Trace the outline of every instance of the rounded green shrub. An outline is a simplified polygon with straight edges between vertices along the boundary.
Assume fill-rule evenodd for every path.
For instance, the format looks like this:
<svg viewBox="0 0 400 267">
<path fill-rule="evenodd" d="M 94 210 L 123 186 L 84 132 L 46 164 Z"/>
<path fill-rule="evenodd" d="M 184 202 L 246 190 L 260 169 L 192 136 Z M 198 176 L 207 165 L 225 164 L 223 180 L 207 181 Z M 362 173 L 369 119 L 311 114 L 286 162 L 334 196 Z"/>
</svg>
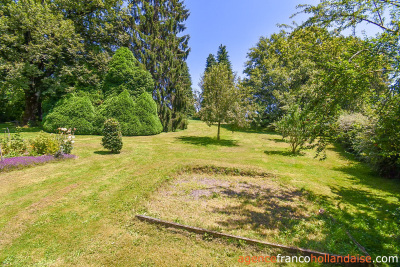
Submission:
<svg viewBox="0 0 400 267">
<path fill-rule="evenodd" d="M 56 132 L 58 128 L 76 128 L 76 134 L 91 134 L 99 132 L 94 125 L 94 121 L 96 117 L 95 110 L 89 98 L 87 97 L 81 97 L 73 96 L 66 99 L 59 101 L 53 110 L 44 118 L 43 125 L 44 130 L 48 132 Z"/>
<path fill-rule="evenodd" d="M 154 88 L 154 82 L 150 73 L 145 70 L 129 49 L 125 47 L 120 47 L 115 53 L 109 64 L 109 68 L 103 84 L 103 91 L 106 96 L 115 96 L 126 90 L 133 96 L 136 97 L 140 95 L 144 92 L 151 92 Z"/>
<path fill-rule="evenodd" d="M 142 93 L 135 102 L 126 89 L 122 93 L 117 96 L 111 97 L 108 98 L 99 109 L 99 116 L 96 120 L 99 122 L 108 118 L 115 118 L 120 123 L 122 134 L 126 136 L 149 135 L 159 134 L 162 130 L 162 126 L 157 114 L 157 105 L 149 93 Z"/>
<path fill-rule="evenodd" d="M 102 144 L 104 148 L 109 150 L 113 153 L 120 153 L 121 150 L 123 145 L 120 125 L 118 121 L 112 118 L 110 118 L 105 121 L 103 129 L 103 133 L 104 137 L 102 139 Z"/>
<path fill-rule="evenodd" d="M 161 122 L 158 116 L 157 109 L 157 105 L 149 93 L 143 93 L 137 98 L 136 105 L 136 110 L 135 114 L 139 119 L 140 123 L 140 127 L 139 131 L 140 135 L 152 135 L 161 133 L 163 129 Z"/>
<path fill-rule="evenodd" d="M 139 131 L 140 127 L 140 123 L 135 113 L 136 106 L 132 98 L 127 90 L 125 90 L 117 96 L 110 97 L 100 106 L 99 115 L 102 117 L 98 119 L 99 121 L 103 117 L 103 122 L 109 118 L 115 118 L 120 124 L 121 130 L 123 135 L 129 136 L 140 135 Z"/>
</svg>

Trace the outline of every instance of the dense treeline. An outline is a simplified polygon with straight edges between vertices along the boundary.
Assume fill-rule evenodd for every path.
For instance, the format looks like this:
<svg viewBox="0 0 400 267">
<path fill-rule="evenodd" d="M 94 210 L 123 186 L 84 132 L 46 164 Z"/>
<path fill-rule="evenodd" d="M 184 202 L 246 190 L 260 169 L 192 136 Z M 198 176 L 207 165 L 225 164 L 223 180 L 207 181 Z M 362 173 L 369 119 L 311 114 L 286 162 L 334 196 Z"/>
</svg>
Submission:
<svg viewBox="0 0 400 267">
<path fill-rule="evenodd" d="M 181 0 L 156 1 L 125 1 L 113 0 L 91 1 L 43 1 L 23 0 L 21 1 L 0 1 L 0 121 L 18 120 L 25 124 L 41 122 L 56 106 L 59 100 L 70 95 L 87 96 L 95 107 L 100 105 L 108 95 L 107 87 L 112 73 L 108 71 L 109 62 L 118 47 L 127 47 L 133 52 L 135 60 L 139 62 L 141 69 L 150 71 L 152 87 L 150 91 L 157 104 L 158 113 L 165 131 L 187 127 L 187 114 L 193 110 L 190 75 L 185 61 L 190 50 L 188 46 L 189 35 L 179 36 L 185 29 L 184 23 L 189 14 Z M 149 77 L 135 77 L 134 83 L 149 82 Z"/>
<path fill-rule="evenodd" d="M 317 6 L 301 6 L 303 12 L 311 14 L 310 19 L 300 26 L 283 30 L 268 37 L 262 37 L 256 46 L 249 51 L 245 70 L 246 78 L 243 82 L 244 86 L 251 88 L 258 105 L 258 117 L 253 121 L 262 126 L 272 125 L 290 142 L 293 154 L 303 149 L 317 147 L 317 155 L 324 157 L 324 149 L 329 142 L 341 142 L 347 150 L 369 163 L 383 175 L 400 178 L 400 106 L 398 66 L 400 61 L 399 56 L 400 6 L 391 1 L 343 0 L 322 1 Z M 373 37 L 361 39 L 355 36 L 345 36 L 341 34 L 342 30 L 355 26 L 361 22 L 367 22 L 380 28 L 382 32 Z"/>
</svg>

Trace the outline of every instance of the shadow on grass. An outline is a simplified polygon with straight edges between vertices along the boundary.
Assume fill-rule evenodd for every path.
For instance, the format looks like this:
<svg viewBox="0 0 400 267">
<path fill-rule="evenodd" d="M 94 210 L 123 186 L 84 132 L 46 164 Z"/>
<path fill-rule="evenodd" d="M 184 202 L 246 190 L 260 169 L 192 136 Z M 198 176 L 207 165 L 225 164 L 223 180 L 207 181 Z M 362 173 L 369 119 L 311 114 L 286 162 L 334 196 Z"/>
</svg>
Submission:
<svg viewBox="0 0 400 267">
<path fill-rule="evenodd" d="M 280 138 L 281 139 L 271 138 L 267 138 L 268 141 L 272 141 L 276 143 L 287 143 L 284 139 Z"/>
<path fill-rule="evenodd" d="M 183 136 L 181 137 L 177 137 L 178 140 L 182 142 L 190 144 L 203 146 L 214 145 L 231 147 L 238 146 L 237 141 L 235 140 L 218 140 L 214 138 L 208 137 L 188 136 Z"/>
<path fill-rule="evenodd" d="M 101 155 L 110 155 L 115 154 L 110 151 L 95 151 L 94 154 Z"/>
<path fill-rule="evenodd" d="M 329 208 L 337 221 L 341 225 L 373 256 L 382 255 L 398 255 L 400 251 L 400 181 L 381 177 L 367 164 L 362 162 L 357 161 L 355 155 L 345 151 L 340 145 L 336 145 L 332 148 L 327 149 L 337 152 L 341 157 L 350 161 L 349 165 L 332 168 L 336 171 L 343 173 L 353 186 L 343 185 L 339 183 L 335 186 L 331 185 L 331 192 L 335 194 L 339 202 L 335 205 L 330 204 Z"/>
<path fill-rule="evenodd" d="M 279 150 L 269 151 L 267 150 L 263 152 L 267 155 L 276 155 L 287 156 L 291 157 L 304 156 L 304 154 L 300 153 L 293 154 L 291 151 L 285 150 Z"/>
<path fill-rule="evenodd" d="M 223 124 L 222 123 L 221 128 L 225 129 L 229 131 L 236 132 L 250 133 L 267 134 L 277 134 L 273 132 L 272 131 L 265 128 L 254 128 L 256 127 L 248 128 L 240 128 L 234 127 L 231 125 L 227 124 Z"/>
<path fill-rule="evenodd" d="M 17 129 L 17 125 L 13 123 L 9 122 L 5 123 L 0 123 L 0 134 L 4 134 L 6 131 L 8 134 L 8 129 L 10 133 L 14 133 L 18 132 L 25 133 L 39 132 L 44 129 L 38 126 L 32 127 L 23 126 L 25 127 L 18 127 L 18 131 Z"/>
<path fill-rule="evenodd" d="M 371 256 L 384 255 L 398 255 L 400 251 L 400 216 L 399 195 L 397 195 L 397 201 L 389 201 L 389 197 L 365 190 L 339 186 L 341 187 L 331 187 L 332 192 L 337 195 L 340 200 L 336 207 L 331 207 L 332 214 L 338 222 L 344 229 L 348 230 L 353 237 L 364 247 Z"/>
<path fill-rule="evenodd" d="M 236 199 L 235 203 L 239 202 L 241 203 L 222 207 L 214 207 L 213 212 L 223 215 L 217 223 L 225 229 L 230 231 L 244 228 L 253 230 L 261 237 L 266 239 L 271 238 L 271 232 L 279 239 L 282 233 L 289 238 L 285 241 L 279 241 L 287 245 L 295 245 L 301 247 L 316 249 L 321 251 L 332 250 L 328 245 L 334 238 L 329 235 L 331 228 L 329 223 L 330 219 L 312 212 L 308 207 L 313 196 L 307 191 L 303 189 L 285 188 L 266 188 L 251 184 L 241 184 L 239 188 L 235 188 L 220 186 L 216 191 L 222 197 L 230 199 Z M 322 232 L 327 239 L 320 239 L 314 236 Z M 314 211 L 318 211 L 317 206 Z"/>
</svg>

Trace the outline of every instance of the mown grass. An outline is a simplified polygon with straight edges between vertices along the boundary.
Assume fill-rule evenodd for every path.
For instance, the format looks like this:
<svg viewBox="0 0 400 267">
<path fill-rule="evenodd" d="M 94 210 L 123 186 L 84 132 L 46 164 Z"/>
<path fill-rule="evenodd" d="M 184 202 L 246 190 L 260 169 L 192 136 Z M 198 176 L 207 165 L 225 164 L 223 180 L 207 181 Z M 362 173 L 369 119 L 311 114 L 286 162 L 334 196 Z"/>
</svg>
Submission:
<svg viewBox="0 0 400 267">
<path fill-rule="evenodd" d="M 293 156 L 287 155 L 288 146 L 277 134 L 254 131 L 233 132 L 223 128 L 221 142 L 215 141 L 216 127 L 210 128 L 200 121 L 190 121 L 189 130 L 144 137 L 123 137 L 124 145 L 121 154 L 106 154 L 100 144 L 101 136 L 77 136 L 74 152 L 79 158 L 74 160 L 56 162 L 0 174 L 0 263 L 14 265 L 62 266 L 67 265 L 163 266 L 236 265 L 240 255 L 272 255 L 276 250 L 254 247 L 227 241 L 207 238 L 143 223 L 134 218 L 135 214 L 146 212 L 149 201 L 163 188 L 177 179 L 176 173 L 188 165 L 204 166 L 211 165 L 260 171 L 274 174 L 276 184 L 283 188 L 307 192 L 307 210 L 326 210 L 315 247 L 332 249 L 332 253 L 348 254 L 357 252 L 357 248 L 346 235 L 345 230 L 349 231 L 358 242 L 362 244 L 371 255 L 398 255 L 400 248 L 400 182 L 379 178 L 365 165 L 356 161 L 338 148 L 330 147 L 327 152 L 328 158 L 325 162 L 314 159 L 311 151 L 303 155 Z M 293 227 L 287 230 L 278 227 L 280 243 L 314 246 L 304 227 Z M 317 227 L 311 221 L 306 226 L 314 231 Z M 35 132 L 23 132 L 23 136 L 34 136 Z M 177 218 L 185 222 L 194 214 L 187 214 L 187 218 Z M 291 234 L 295 233 L 299 238 L 293 239 Z M 251 217 L 244 218 L 252 224 Z M 303 222 L 302 218 L 294 218 Z"/>
</svg>

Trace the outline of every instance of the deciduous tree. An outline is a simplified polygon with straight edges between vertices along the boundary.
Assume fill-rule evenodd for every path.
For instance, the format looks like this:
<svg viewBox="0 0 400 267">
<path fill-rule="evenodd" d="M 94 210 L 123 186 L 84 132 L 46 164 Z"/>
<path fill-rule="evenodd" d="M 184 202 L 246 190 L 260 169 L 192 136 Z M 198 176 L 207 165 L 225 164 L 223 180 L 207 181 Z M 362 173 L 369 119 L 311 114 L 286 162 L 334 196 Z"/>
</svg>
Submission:
<svg viewBox="0 0 400 267">
<path fill-rule="evenodd" d="M 5 78 L 2 82 L 2 86 L 14 91 L 22 90 L 24 94 L 25 108 L 23 122 L 35 121 L 41 117 L 41 102 L 45 95 L 68 89 L 68 79 L 72 77 L 82 50 L 81 39 L 76 33 L 72 22 L 63 18 L 61 14 L 55 13 L 48 4 L 30 0 L 23 0 L 9 3 L 3 7 L 3 14 L 0 18 L 0 57 L 3 61 L 0 71 L 4 74 Z"/>
<path fill-rule="evenodd" d="M 220 131 L 221 123 L 233 123 L 239 126 L 245 126 L 248 122 L 251 115 L 247 99 L 245 98 L 241 89 L 236 82 L 229 69 L 225 64 L 218 64 L 211 67 L 208 72 L 205 72 L 200 83 L 200 87 L 202 88 L 202 101 L 200 113 L 201 119 L 211 126 L 216 123 L 218 126 L 217 139 L 220 140 Z"/>
</svg>

